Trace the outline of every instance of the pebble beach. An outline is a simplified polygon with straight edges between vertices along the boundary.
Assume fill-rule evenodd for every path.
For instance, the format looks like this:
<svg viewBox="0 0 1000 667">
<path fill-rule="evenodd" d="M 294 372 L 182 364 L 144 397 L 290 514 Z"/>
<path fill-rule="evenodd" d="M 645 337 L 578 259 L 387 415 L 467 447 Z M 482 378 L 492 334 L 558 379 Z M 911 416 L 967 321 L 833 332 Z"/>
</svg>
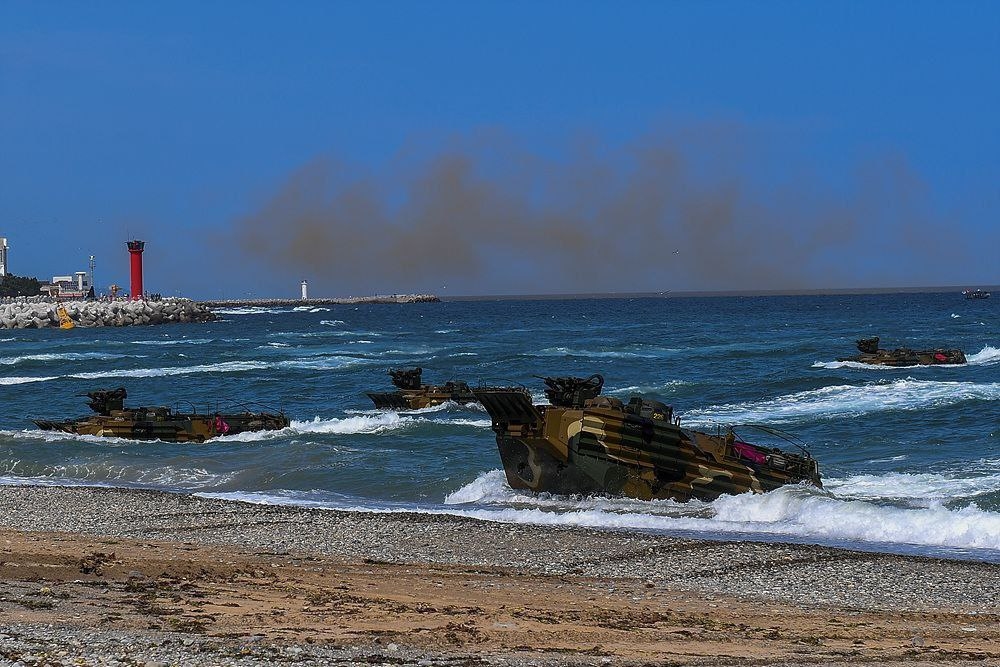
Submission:
<svg viewBox="0 0 1000 667">
<path fill-rule="evenodd" d="M 351 512 L 255 504 L 154 491 L 76 487 L 0 486 L 0 570 L 4 592 L 0 599 L 0 665 L 505 664 L 736 664 L 998 664 L 1000 566 L 990 563 L 880 554 L 795 544 L 711 541 L 590 529 L 539 527 L 403 512 Z"/>
</svg>

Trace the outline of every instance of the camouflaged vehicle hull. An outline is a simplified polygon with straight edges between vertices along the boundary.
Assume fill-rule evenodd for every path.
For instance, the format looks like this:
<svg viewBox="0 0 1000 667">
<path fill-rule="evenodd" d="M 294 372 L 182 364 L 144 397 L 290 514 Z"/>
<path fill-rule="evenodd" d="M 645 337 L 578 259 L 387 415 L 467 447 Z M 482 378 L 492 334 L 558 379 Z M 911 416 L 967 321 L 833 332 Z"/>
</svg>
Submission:
<svg viewBox="0 0 1000 667">
<path fill-rule="evenodd" d="M 771 491 L 787 484 L 805 482 L 822 487 L 817 461 L 808 456 L 741 442 L 732 433 L 712 435 L 682 428 L 666 414 L 653 411 L 647 416 L 627 413 L 618 400 L 600 396 L 579 407 L 532 405 L 529 394 L 521 388 L 479 389 L 475 394 L 491 415 L 499 452 L 508 483 L 513 488 L 539 493 L 625 496 L 638 499 L 711 500 L 725 494 Z"/>
<path fill-rule="evenodd" d="M 913 350 L 909 348 L 900 348 L 889 350 L 878 348 L 879 336 L 857 340 L 856 344 L 860 354 L 852 357 L 838 358 L 839 362 L 853 362 L 876 365 L 896 367 L 903 367 L 921 365 L 949 365 L 964 364 L 968 361 L 963 351 L 959 349 L 945 349 L 941 348 L 926 350 Z"/>
<path fill-rule="evenodd" d="M 96 415 L 69 420 L 34 420 L 35 425 L 44 430 L 103 437 L 116 437 L 135 440 L 159 440 L 171 442 L 202 442 L 216 437 L 254 431 L 275 430 L 287 427 L 290 423 L 283 413 L 252 412 L 248 410 L 240 413 L 189 413 L 175 412 L 165 406 L 128 408 L 123 404 L 128 395 L 124 386 L 110 390 L 97 390 L 84 394 L 90 399 L 87 404 Z"/>
<path fill-rule="evenodd" d="M 398 390 L 390 392 L 372 393 L 367 394 L 377 409 L 394 410 L 415 410 L 440 405 L 449 401 L 461 404 L 476 403 L 475 396 L 467 383 L 459 381 L 449 381 L 442 385 L 426 385 L 421 383 L 422 368 L 417 367 L 408 369 L 390 369 L 388 373 Z"/>
<path fill-rule="evenodd" d="M 953 349 L 940 349 L 916 351 L 904 348 L 893 350 L 880 350 L 873 354 L 861 354 L 851 357 L 839 358 L 838 361 L 848 361 L 876 365 L 896 367 L 902 367 L 922 365 L 952 365 L 968 363 L 963 350 Z"/>
<path fill-rule="evenodd" d="M 35 420 L 35 425 L 44 430 L 104 437 L 116 437 L 133 440 L 160 440 L 170 442 L 201 442 L 224 435 L 229 436 L 245 432 L 276 430 L 290 426 L 288 418 L 281 414 L 261 413 L 224 414 L 219 416 L 228 427 L 224 434 L 218 431 L 215 414 L 192 414 L 172 413 L 163 409 L 130 409 L 119 411 L 114 411 L 109 415 L 95 415 L 67 421 Z"/>
<path fill-rule="evenodd" d="M 462 391 L 456 391 L 443 386 L 425 386 L 417 390 L 402 390 L 398 391 L 367 394 L 377 409 L 388 410 L 415 410 L 440 405 L 450 401 L 460 404 L 467 404 L 477 402 L 472 390 Z"/>
</svg>

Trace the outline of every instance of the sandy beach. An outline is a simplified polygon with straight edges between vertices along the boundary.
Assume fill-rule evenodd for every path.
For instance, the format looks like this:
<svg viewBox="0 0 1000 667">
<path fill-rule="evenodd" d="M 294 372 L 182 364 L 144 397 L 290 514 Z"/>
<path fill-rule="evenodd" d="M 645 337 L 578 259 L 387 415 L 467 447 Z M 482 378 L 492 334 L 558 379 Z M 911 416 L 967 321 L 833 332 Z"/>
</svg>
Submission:
<svg viewBox="0 0 1000 667">
<path fill-rule="evenodd" d="M 1000 659 L 1000 565 L 887 555 L 799 545 L 700 541 L 631 533 L 490 523 L 447 516 L 348 512 L 259 505 L 156 492 L 85 488 L 0 486 L 0 665 L 244 665 L 287 664 L 544 665 L 997 664 Z"/>
</svg>

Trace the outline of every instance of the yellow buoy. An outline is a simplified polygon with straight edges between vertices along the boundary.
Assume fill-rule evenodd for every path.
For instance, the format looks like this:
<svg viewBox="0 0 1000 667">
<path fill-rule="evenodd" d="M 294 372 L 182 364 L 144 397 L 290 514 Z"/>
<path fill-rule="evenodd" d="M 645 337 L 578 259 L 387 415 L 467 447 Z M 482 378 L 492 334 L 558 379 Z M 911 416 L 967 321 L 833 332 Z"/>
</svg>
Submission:
<svg viewBox="0 0 1000 667">
<path fill-rule="evenodd" d="M 73 322 L 65 308 L 61 304 L 57 308 L 57 314 L 59 318 L 61 329 L 71 329 L 75 327 L 75 323 Z"/>
</svg>

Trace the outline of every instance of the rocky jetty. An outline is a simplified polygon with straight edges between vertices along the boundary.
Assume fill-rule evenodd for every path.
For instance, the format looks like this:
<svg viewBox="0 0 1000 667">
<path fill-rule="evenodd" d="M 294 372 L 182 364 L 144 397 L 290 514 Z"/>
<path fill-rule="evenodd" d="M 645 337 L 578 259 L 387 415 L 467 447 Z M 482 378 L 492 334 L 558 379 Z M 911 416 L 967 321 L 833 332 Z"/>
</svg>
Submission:
<svg viewBox="0 0 1000 667">
<path fill-rule="evenodd" d="M 215 320 L 215 316 L 207 306 L 189 299 L 171 298 L 155 301 L 56 301 L 44 298 L 26 298 L 8 299 L 0 304 L 0 328 L 15 329 L 60 327 L 60 320 L 57 309 L 61 306 L 77 327 L 129 326 L 183 322 L 202 322 Z"/>
<path fill-rule="evenodd" d="M 339 305 L 434 303 L 442 301 L 438 296 L 429 294 L 393 294 L 356 297 L 293 299 L 240 299 L 201 301 L 200 303 L 211 308 L 254 307 L 265 307 L 270 308 L 281 307 Z"/>
</svg>

